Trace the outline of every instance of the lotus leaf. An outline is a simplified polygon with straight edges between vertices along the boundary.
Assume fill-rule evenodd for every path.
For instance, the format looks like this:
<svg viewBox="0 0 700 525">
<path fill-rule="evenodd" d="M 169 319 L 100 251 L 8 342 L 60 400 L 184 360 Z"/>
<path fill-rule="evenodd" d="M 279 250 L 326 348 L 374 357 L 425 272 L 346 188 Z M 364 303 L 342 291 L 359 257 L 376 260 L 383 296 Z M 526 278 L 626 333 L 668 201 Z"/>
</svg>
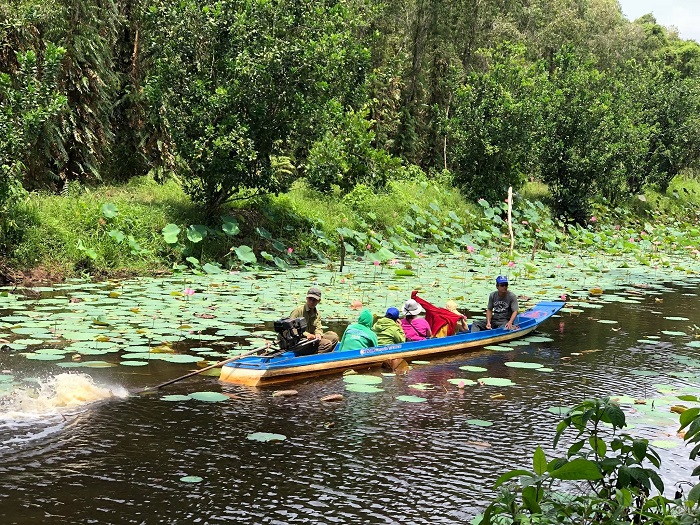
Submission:
<svg viewBox="0 0 700 525">
<path fill-rule="evenodd" d="M 287 439 L 285 435 L 272 433 L 262 432 L 256 432 L 248 435 L 246 439 L 253 441 L 265 442 L 274 441 L 282 441 Z"/>
<path fill-rule="evenodd" d="M 427 383 L 418 383 L 414 384 L 408 385 L 410 389 L 411 388 L 421 390 L 432 390 L 435 388 L 434 385 Z"/>
<path fill-rule="evenodd" d="M 487 371 L 487 369 L 482 367 L 477 366 L 465 365 L 465 366 L 458 367 L 461 369 L 459 370 L 463 370 L 471 372 L 483 372 Z"/>
<path fill-rule="evenodd" d="M 198 483 L 204 480 L 202 478 L 198 476 L 185 476 L 181 478 L 180 477 L 180 481 L 187 483 Z"/>
<path fill-rule="evenodd" d="M 466 386 L 470 386 L 475 385 L 478 383 L 476 381 L 469 379 L 456 378 L 452 378 L 447 380 L 450 383 L 459 386 L 461 385 Z"/>
<path fill-rule="evenodd" d="M 679 447 L 681 442 L 669 440 L 652 440 L 650 443 L 651 446 L 662 449 L 671 449 Z"/>
<path fill-rule="evenodd" d="M 186 395 L 174 394 L 172 395 L 166 395 L 161 397 L 160 400 L 162 401 L 173 402 L 191 400 L 190 396 Z"/>
<path fill-rule="evenodd" d="M 230 399 L 229 397 L 221 393 L 208 391 L 202 391 L 189 394 L 189 397 L 192 399 L 205 402 L 217 402 L 226 401 Z"/>
<path fill-rule="evenodd" d="M 135 367 L 148 365 L 149 363 L 145 361 L 124 360 L 119 363 L 120 365 L 129 366 Z"/>
<path fill-rule="evenodd" d="M 416 403 L 423 402 L 427 401 L 427 399 L 421 397 L 409 395 L 401 395 L 396 398 L 399 401 Z"/>
<path fill-rule="evenodd" d="M 488 427 L 493 425 L 493 423 L 489 421 L 478 419 L 470 419 L 466 421 L 466 423 L 471 426 Z"/>
<path fill-rule="evenodd" d="M 377 393 L 385 391 L 380 388 L 366 384 L 362 384 L 352 383 L 346 385 L 346 390 L 354 392 L 371 393 Z"/>
<path fill-rule="evenodd" d="M 352 374 L 350 375 L 346 375 L 342 378 L 346 383 L 355 384 L 363 384 L 367 385 L 374 384 L 378 384 L 382 382 L 382 378 L 377 376 L 356 374 Z"/>
<path fill-rule="evenodd" d="M 484 377 L 486 378 L 478 378 L 478 382 L 485 385 L 494 386 L 509 386 L 516 385 L 510 379 L 504 378 Z"/>
<path fill-rule="evenodd" d="M 529 369 L 534 369 L 541 368 L 544 366 L 539 363 L 521 362 L 513 361 L 511 362 L 505 362 L 504 365 L 508 367 L 514 368 Z"/>
</svg>

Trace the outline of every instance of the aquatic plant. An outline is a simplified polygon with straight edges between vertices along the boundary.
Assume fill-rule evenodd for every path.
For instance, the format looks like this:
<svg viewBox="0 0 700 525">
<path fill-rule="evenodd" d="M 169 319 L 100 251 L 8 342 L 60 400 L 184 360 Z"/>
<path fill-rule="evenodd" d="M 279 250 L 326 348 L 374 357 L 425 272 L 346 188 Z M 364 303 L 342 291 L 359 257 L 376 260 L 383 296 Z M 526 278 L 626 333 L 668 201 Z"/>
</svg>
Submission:
<svg viewBox="0 0 700 525">
<path fill-rule="evenodd" d="M 557 428 L 553 444 L 555 449 L 566 431 L 573 431 L 575 435 L 563 456 L 548 459 L 542 448 L 538 446 L 532 458 L 532 470 L 516 469 L 501 475 L 494 486 L 501 491 L 482 514 L 473 520 L 472 524 L 565 524 L 590 525 L 604 523 L 662 523 L 672 525 L 697 523 L 700 513 L 697 505 L 700 493 L 699 484 L 684 498 L 680 489 L 673 500 L 664 496 L 664 484 L 658 473 L 661 465 L 660 457 L 646 439 L 633 437 L 625 433 L 617 433 L 627 425 L 625 415 L 620 406 L 609 398 L 585 400 L 565 413 Z M 694 408 L 681 415 L 682 428 L 690 426 L 685 439 L 700 444 L 700 409 Z M 691 454 L 692 459 L 700 449 L 698 444 Z M 692 476 L 700 474 L 700 468 L 696 468 Z"/>
</svg>

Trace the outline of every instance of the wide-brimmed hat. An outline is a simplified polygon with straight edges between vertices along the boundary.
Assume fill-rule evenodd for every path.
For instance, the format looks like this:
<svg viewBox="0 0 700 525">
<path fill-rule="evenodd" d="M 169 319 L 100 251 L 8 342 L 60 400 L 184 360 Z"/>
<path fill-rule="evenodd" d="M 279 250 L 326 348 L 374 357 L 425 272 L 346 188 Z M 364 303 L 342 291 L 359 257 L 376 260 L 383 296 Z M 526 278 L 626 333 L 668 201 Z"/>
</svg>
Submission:
<svg viewBox="0 0 700 525">
<path fill-rule="evenodd" d="M 405 315 L 417 315 L 421 313 L 423 309 L 418 303 L 418 302 L 412 299 L 408 299 L 403 305 L 402 309 Z"/>
<path fill-rule="evenodd" d="M 396 307 L 391 307 L 386 310 L 386 312 L 385 317 L 389 318 L 393 320 L 397 320 L 399 317 L 399 311 Z"/>
<path fill-rule="evenodd" d="M 309 298 L 314 298 L 318 300 L 319 302 L 321 299 L 321 291 L 319 288 L 315 287 L 311 287 L 308 291 L 306 297 Z"/>
</svg>

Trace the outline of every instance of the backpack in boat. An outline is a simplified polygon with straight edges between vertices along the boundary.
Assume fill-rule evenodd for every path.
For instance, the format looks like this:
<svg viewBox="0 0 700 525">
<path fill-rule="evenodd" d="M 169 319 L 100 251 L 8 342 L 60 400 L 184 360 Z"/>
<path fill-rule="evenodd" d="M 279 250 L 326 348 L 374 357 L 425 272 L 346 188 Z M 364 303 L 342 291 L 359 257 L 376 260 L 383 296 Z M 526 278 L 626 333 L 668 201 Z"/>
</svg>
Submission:
<svg viewBox="0 0 700 525">
<path fill-rule="evenodd" d="M 294 351 L 296 356 L 303 355 L 309 355 L 317 352 L 319 347 L 320 342 L 316 339 L 312 340 L 308 340 L 304 334 L 307 328 L 307 324 L 305 318 L 284 318 L 274 322 L 274 329 L 278 335 L 278 343 L 280 350 L 285 351 L 290 350 Z"/>
</svg>

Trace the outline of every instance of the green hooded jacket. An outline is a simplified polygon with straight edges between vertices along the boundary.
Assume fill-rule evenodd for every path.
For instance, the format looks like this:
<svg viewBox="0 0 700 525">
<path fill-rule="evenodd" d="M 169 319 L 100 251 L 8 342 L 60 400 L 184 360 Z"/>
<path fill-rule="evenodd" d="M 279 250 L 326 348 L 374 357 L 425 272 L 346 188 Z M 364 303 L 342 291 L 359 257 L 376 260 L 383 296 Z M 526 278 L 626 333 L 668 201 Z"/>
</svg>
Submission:
<svg viewBox="0 0 700 525">
<path fill-rule="evenodd" d="M 358 322 L 350 324 L 346 329 L 340 342 L 338 350 L 354 350 L 378 346 L 377 336 L 372 330 L 373 315 L 368 309 L 364 309 L 358 318 Z"/>
<path fill-rule="evenodd" d="M 406 341 L 405 334 L 400 325 L 395 321 L 387 317 L 382 317 L 373 325 L 372 330 L 377 334 L 378 346 L 382 345 L 402 343 Z"/>
</svg>

